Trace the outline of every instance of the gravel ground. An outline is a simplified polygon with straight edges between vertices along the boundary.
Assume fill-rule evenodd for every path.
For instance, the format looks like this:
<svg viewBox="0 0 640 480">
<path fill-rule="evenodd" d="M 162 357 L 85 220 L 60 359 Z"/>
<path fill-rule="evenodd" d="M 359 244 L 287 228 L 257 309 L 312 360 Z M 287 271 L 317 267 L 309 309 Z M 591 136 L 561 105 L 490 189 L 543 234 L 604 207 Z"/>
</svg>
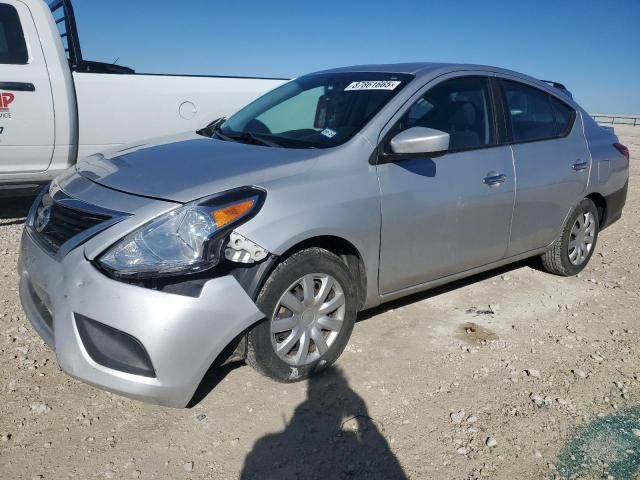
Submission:
<svg viewBox="0 0 640 480">
<path fill-rule="evenodd" d="M 44 345 L 23 315 L 18 301 L 16 263 L 26 201 L 0 201 L 0 478 L 15 479 L 157 478 L 161 479 L 306 478 L 518 479 L 541 478 L 640 478 L 640 359 L 637 348 L 640 325 L 640 258 L 636 252 L 640 236 L 640 168 L 636 160 L 632 164 L 630 192 L 623 219 L 602 234 L 591 265 L 576 278 L 558 278 L 537 270 L 534 262 L 520 263 L 361 314 L 350 343 L 334 369 L 307 382 L 288 385 L 274 384 L 243 365 L 233 365 L 212 378 L 214 388 L 192 409 L 176 410 L 140 403 L 76 382 L 58 369 L 54 354 Z M 636 159 L 640 158 L 640 127 L 617 131 Z"/>
</svg>

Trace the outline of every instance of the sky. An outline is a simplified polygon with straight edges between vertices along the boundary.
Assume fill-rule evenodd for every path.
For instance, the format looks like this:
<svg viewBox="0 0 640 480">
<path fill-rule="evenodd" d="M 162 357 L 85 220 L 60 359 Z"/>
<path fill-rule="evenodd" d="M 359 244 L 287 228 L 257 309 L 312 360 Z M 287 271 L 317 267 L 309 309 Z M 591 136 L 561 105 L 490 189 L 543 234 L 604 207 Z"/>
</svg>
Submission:
<svg viewBox="0 0 640 480">
<path fill-rule="evenodd" d="M 445 0 L 435 1 L 326 0 L 322 1 L 244 0 L 229 1 L 199 0 L 168 1 L 164 0 L 73 0 L 84 59 L 120 63 L 142 73 L 162 73 L 291 77 L 327 68 L 368 63 L 391 63 L 413 61 L 459 62 L 493 65 L 518 71 L 540 78 L 562 82 L 572 91 L 577 101 L 591 113 L 640 114 L 640 0 L 522 0 L 500 1 Z"/>
</svg>

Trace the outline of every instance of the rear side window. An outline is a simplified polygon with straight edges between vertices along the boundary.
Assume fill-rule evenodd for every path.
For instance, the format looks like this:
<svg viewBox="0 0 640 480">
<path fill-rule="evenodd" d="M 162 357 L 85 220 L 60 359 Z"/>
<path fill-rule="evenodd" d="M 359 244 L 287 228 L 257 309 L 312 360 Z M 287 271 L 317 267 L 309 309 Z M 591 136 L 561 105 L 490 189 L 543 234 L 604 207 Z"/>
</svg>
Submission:
<svg viewBox="0 0 640 480">
<path fill-rule="evenodd" d="M 556 138 L 567 134 L 571 126 L 575 112 L 569 107 L 545 92 L 523 84 L 504 80 L 503 82 L 508 112 L 510 115 L 513 138 L 514 142 L 521 142 Z"/>
<path fill-rule="evenodd" d="M 568 134 L 573 124 L 573 121 L 575 117 L 575 110 L 559 100 L 551 96 L 551 103 L 553 108 L 555 121 L 555 132 L 557 136 L 563 136 Z"/>
<path fill-rule="evenodd" d="M 414 127 L 425 127 L 432 128 L 449 133 L 450 137 L 449 151 L 455 151 L 486 147 L 495 144 L 492 104 L 488 79 L 483 77 L 462 77 L 445 81 L 428 90 L 404 115 L 394 130 L 398 132 Z"/>
<path fill-rule="evenodd" d="M 0 64 L 26 64 L 28 60 L 27 47 L 17 11 L 14 7 L 9 5 L 0 3 Z"/>
</svg>

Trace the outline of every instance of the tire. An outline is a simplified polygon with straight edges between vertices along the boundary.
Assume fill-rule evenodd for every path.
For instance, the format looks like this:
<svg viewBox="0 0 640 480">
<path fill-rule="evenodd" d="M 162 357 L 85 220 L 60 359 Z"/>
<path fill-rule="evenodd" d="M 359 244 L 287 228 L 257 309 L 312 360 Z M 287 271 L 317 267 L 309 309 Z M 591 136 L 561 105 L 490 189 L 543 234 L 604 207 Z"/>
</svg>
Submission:
<svg viewBox="0 0 640 480">
<path fill-rule="evenodd" d="M 550 249 L 541 256 L 542 264 L 546 271 L 553 274 L 563 276 L 570 276 L 578 274 L 587 266 L 596 247 L 599 230 L 599 218 L 595 204 L 589 199 L 584 199 L 573 211 L 565 223 L 560 236 L 554 243 Z M 580 242 L 581 238 L 591 245 L 588 249 L 582 248 L 586 243 Z M 590 236 L 585 230 L 591 231 Z M 576 240 L 579 247 L 575 248 Z M 575 236 L 578 231 L 578 238 Z"/>
<path fill-rule="evenodd" d="M 289 383 L 302 380 L 334 363 L 342 353 L 351 335 L 357 315 L 357 289 L 347 266 L 339 257 L 322 248 L 309 248 L 296 253 L 280 262 L 267 279 L 256 300 L 256 305 L 267 317 L 251 329 L 247 336 L 247 363 L 260 373 L 276 381 Z M 278 331 L 289 326 L 291 330 Z"/>
</svg>

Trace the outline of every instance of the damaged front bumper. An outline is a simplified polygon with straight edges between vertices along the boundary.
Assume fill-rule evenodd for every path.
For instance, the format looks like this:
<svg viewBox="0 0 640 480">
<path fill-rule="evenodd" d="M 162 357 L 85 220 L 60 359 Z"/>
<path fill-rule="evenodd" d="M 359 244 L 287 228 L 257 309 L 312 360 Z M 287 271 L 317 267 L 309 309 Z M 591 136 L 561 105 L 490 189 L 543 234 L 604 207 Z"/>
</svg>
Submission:
<svg viewBox="0 0 640 480">
<path fill-rule="evenodd" d="M 78 246 L 60 258 L 43 248 L 32 225 L 32 219 L 28 219 L 22 238 L 19 267 L 21 303 L 27 316 L 40 336 L 54 349 L 60 367 L 69 374 L 83 381 L 120 394 L 166 406 L 183 407 L 188 404 L 207 370 L 231 342 L 249 327 L 264 317 L 235 276 L 227 275 L 206 280 L 197 297 L 159 291 L 115 280 L 100 272 L 86 256 L 84 246 Z"/>
</svg>

